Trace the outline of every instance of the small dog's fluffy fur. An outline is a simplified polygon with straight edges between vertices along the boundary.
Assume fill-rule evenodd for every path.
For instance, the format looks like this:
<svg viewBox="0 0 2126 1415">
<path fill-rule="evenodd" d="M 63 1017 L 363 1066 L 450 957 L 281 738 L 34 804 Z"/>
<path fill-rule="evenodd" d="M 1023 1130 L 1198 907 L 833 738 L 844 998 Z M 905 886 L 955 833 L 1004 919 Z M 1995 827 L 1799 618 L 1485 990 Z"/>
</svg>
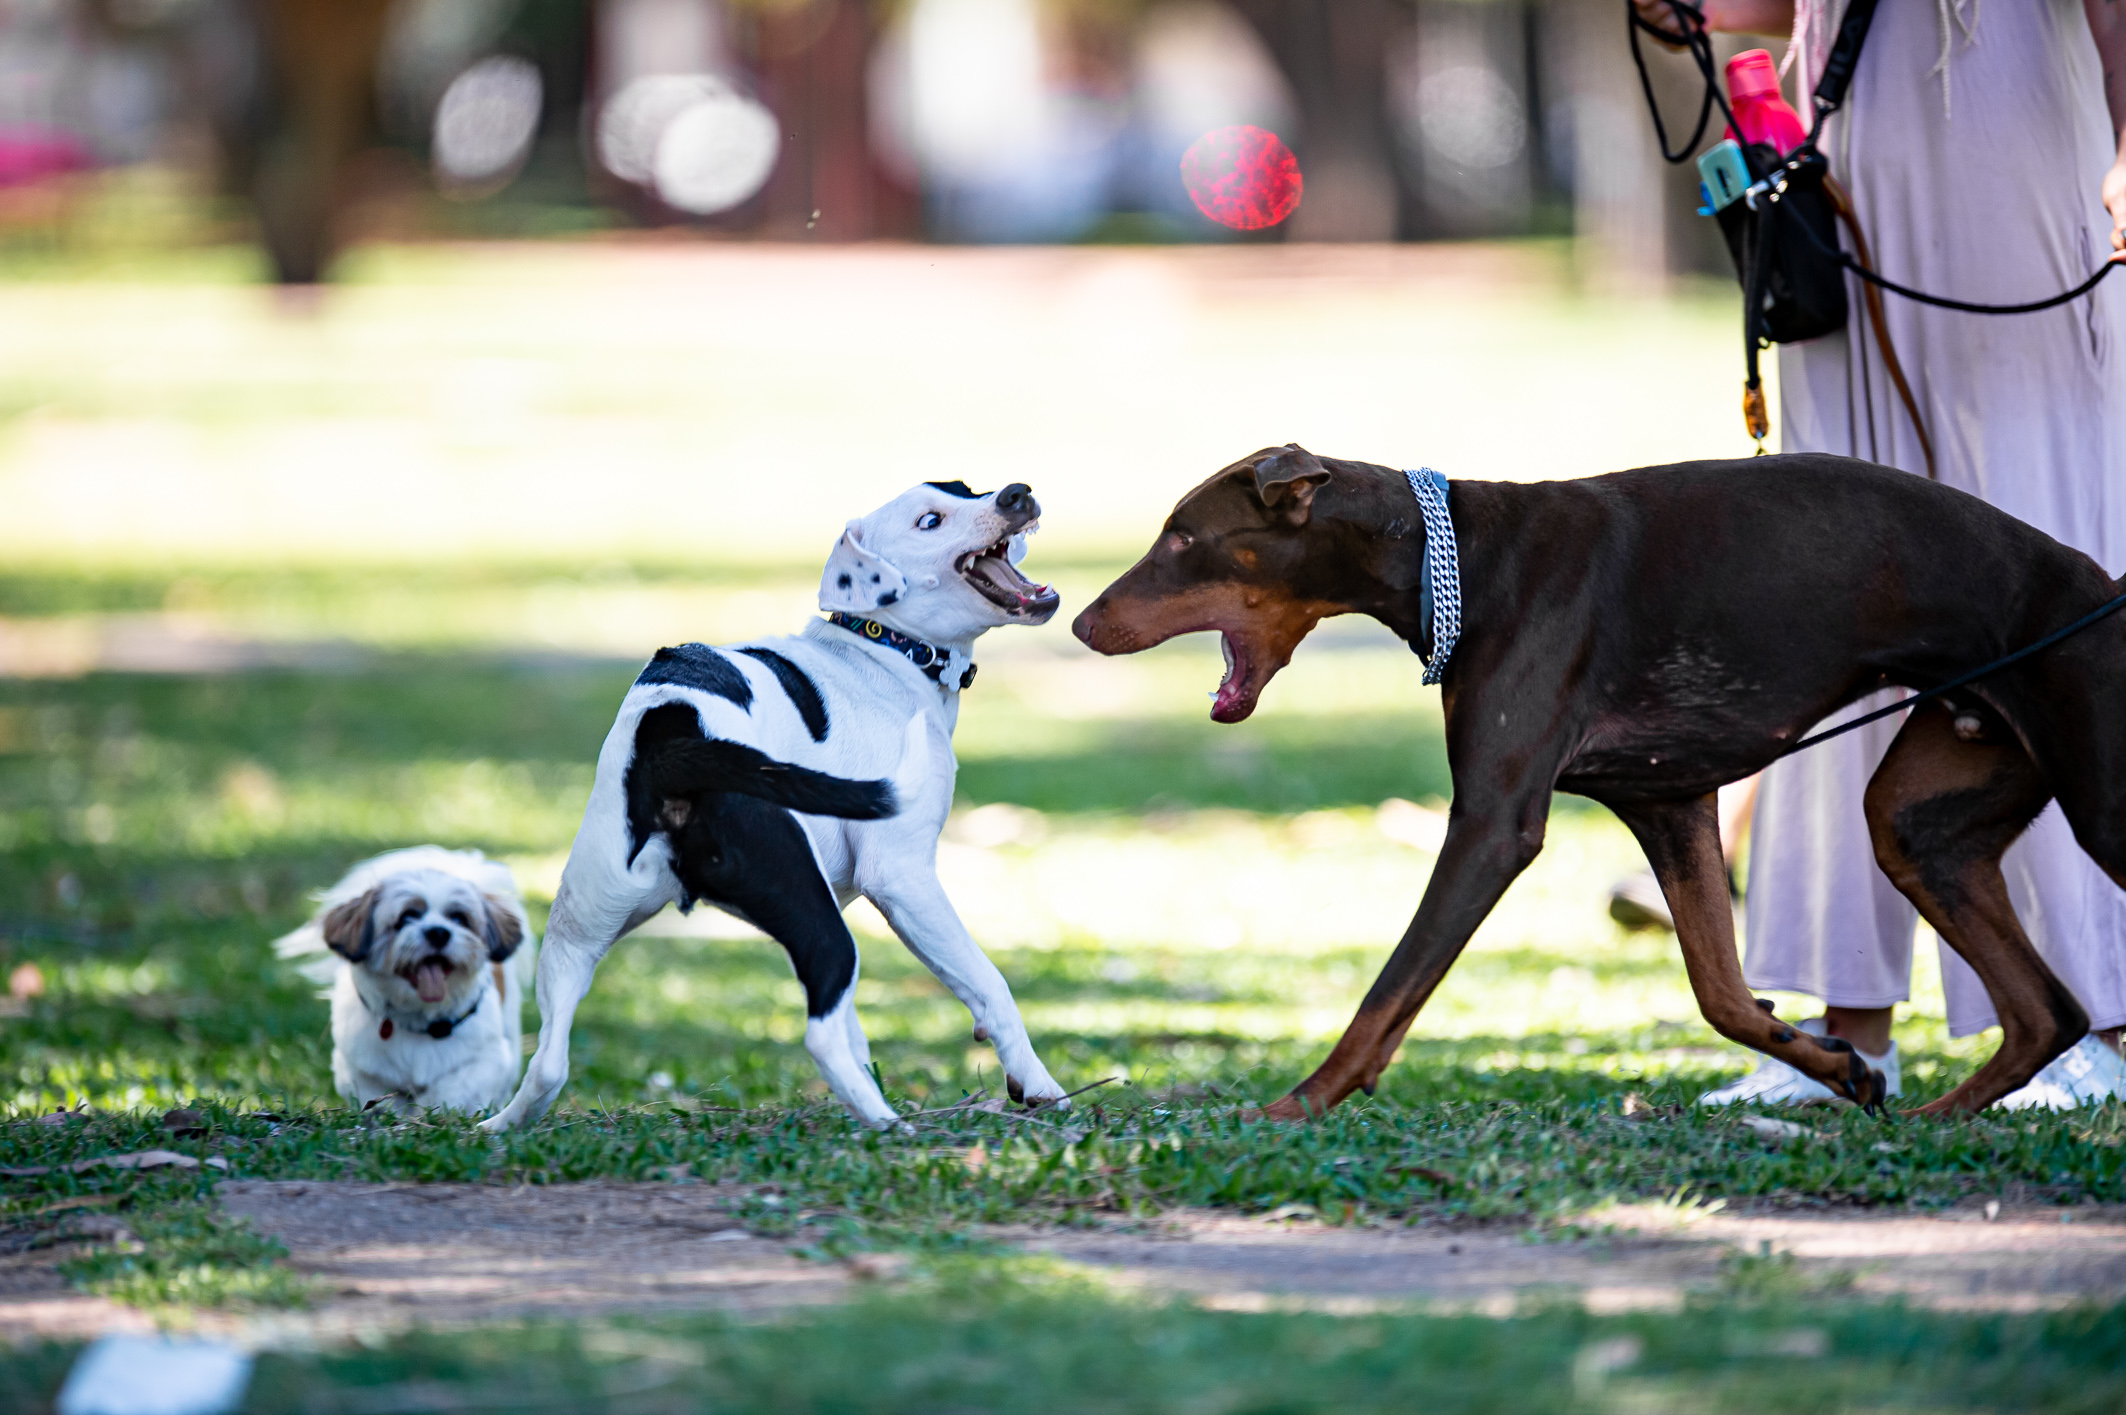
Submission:
<svg viewBox="0 0 2126 1415">
<path fill-rule="evenodd" d="M 507 1102 L 519 1076 L 522 1049 L 520 1008 L 531 973 L 531 933 L 509 868 L 474 851 L 454 851 L 431 845 L 393 851 L 361 863 L 323 895 L 317 915 L 276 944 L 283 958 L 311 960 L 304 971 L 331 984 L 334 1081 L 340 1095 L 364 1108 L 380 1101 L 401 1112 L 433 1106 L 475 1113 Z"/>
</svg>

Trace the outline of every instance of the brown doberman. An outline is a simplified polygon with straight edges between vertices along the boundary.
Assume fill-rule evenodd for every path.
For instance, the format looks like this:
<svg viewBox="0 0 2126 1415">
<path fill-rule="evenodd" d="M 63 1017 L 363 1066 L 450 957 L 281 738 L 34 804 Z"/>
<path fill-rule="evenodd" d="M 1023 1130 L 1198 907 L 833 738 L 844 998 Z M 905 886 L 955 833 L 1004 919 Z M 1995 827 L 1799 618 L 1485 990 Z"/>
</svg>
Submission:
<svg viewBox="0 0 2126 1415">
<path fill-rule="evenodd" d="M 1842 1041 L 1803 1034 L 1752 997 L 1741 976 L 1715 813 L 1715 788 L 1762 769 L 1838 708 L 1888 684 L 1927 689 L 2033 642 L 2120 594 L 2097 563 L 1974 497 L 1873 463 L 1816 454 L 1680 464 L 1547 483 L 1452 482 L 1449 500 L 1460 565 L 1463 627 L 1441 685 L 1454 794 L 1446 837 L 1415 917 L 1328 1060 L 1268 1112 L 1286 1120 L 1322 1114 L 1356 1089 L 1371 1091 L 1417 1014 L 1507 886 L 1539 853 L 1554 790 L 1605 804 L 1632 828 L 1663 885 L 1699 1008 L 1722 1035 L 1780 1059 L 1870 1108 L 1882 1102 L 1884 1079 Z M 1984 982 L 2003 1023 L 1999 1051 L 1927 1112 L 1975 1111 L 2017 1088 L 2086 1032 L 2087 1015 L 2034 950 L 2013 913 L 1998 864 L 2003 851 L 2056 796 L 2081 845 L 2126 888 L 2126 614 L 1911 712 L 1864 796 L 1878 863 Z M 1133 653 L 1185 632 L 1221 632 L 1230 663 L 1211 716 L 1237 724 L 1308 632 L 1329 615 L 1366 613 L 1429 654 L 1420 601 L 1427 534 L 1403 471 L 1311 455 L 1296 445 L 1266 449 L 1224 469 L 1181 499 L 1149 553 L 1077 617 L 1074 632 L 1101 654 Z"/>
</svg>

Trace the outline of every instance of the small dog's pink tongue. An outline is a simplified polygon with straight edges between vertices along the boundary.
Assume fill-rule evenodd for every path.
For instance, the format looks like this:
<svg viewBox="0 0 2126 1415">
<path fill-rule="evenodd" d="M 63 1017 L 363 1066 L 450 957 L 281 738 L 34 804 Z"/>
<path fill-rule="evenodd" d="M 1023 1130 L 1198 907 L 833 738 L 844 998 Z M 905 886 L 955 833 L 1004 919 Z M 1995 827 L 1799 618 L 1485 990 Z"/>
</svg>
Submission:
<svg viewBox="0 0 2126 1415">
<path fill-rule="evenodd" d="M 419 996 L 424 1002 L 433 1003 L 443 1000 L 446 993 L 447 965 L 439 962 L 424 962 L 415 969 L 413 981 Z"/>
</svg>

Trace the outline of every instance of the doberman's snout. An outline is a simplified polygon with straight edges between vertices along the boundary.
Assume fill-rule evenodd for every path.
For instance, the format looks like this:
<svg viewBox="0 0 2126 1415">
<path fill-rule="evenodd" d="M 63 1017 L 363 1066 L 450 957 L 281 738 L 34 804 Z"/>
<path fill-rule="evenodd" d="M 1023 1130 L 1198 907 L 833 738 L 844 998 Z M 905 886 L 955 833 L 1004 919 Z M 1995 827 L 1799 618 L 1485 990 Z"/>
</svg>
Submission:
<svg viewBox="0 0 2126 1415">
<path fill-rule="evenodd" d="M 1039 517 L 1040 507 L 1031 490 L 1030 486 L 1024 483 L 1011 483 L 998 491 L 993 504 L 997 511 L 1011 519 L 1016 527 L 1030 522 Z"/>
<path fill-rule="evenodd" d="M 1097 651 L 1105 651 L 1096 639 L 1102 627 L 1107 606 L 1104 594 L 1082 611 L 1072 622 L 1072 631 L 1079 640 Z"/>
</svg>

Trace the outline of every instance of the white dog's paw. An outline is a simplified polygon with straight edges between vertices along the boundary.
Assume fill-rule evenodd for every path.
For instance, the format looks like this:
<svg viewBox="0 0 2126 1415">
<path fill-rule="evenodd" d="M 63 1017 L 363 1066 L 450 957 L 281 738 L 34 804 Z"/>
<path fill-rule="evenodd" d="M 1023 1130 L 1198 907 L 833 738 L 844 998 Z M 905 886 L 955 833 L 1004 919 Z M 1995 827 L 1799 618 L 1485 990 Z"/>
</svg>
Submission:
<svg viewBox="0 0 2126 1415">
<path fill-rule="evenodd" d="M 1063 1088 L 1042 1069 L 1035 1067 L 1030 1081 L 1022 1081 L 1018 1076 L 1007 1073 L 1006 1082 L 1007 1091 L 1013 1102 L 1031 1107 L 1051 1107 L 1065 1110 L 1070 1109 L 1071 1103 Z"/>
</svg>

